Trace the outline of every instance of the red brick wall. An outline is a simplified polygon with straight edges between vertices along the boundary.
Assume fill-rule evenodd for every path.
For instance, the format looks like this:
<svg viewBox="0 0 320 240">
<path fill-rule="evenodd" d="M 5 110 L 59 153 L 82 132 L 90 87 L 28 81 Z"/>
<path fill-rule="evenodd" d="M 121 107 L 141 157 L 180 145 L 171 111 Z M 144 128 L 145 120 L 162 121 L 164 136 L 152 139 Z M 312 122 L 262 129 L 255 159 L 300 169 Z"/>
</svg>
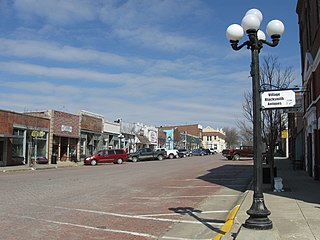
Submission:
<svg viewBox="0 0 320 240">
<path fill-rule="evenodd" d="M 54 124 L 53 129 L 53 134 L 66 137 L 74 137 L 78 138 L 80 134 L 79 123 L 79 116 L 63 112 L 55 111 L 54 112 L 53 120 Z M 64 128 L 63 130 L 63 125 L 67 127 L 71 127 L 71 132 L 67 131 Z"/>
<path fill-rule="evenodd" d="M 165 130 L 169 130 L 175 128 L 177 128 L 180 133 L 187 132 L 188 135 L 191 135 L 196 136 L 202 139 L 202 129 L 200 129 L 198 124 L 193 124 L 195 125 L 189 125 L 171 126 L 164 126 L 160 127 L 160 129 Z"/>
<path fill-rule="evenodd" d="M 12 126 L 12 113 L 5 111 L 0 111 L 0 134 L 11 134 L 13 133 Z"/>
<path fill-rule="evenodd" d="M 17 124 L 25 126 L 28 128 L 34 127 L 35 128 L 45 128 L 49 129 L 50 125 L 50 121 L 51 120 L 42 118 L 26 115 L 19 113 L 15 113 L 13 112 L 0 110 L 0 134 L 13 134 L 13 124 Z"/>
<path fill-rule="evenodd" d="M 81 129 L 85 129 L 90 131 L 97 132 L 101 133 L 103 130 L 103 120 L 101 118 L 97 118 L 92 116 L 85 115 L 81 115 Z"/>
</svg>

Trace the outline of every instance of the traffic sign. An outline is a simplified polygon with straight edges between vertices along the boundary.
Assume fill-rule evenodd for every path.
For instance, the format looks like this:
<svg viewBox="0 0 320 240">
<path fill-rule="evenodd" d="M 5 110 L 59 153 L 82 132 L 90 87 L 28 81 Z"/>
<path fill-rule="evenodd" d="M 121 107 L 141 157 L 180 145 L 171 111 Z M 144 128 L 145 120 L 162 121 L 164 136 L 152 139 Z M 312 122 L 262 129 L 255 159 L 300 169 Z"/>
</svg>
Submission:
<svg viewBox="0 0 320 240">
<path fill-rule="evenodd" d="M 296 104 L 295 97 L 295 92 L 292 90 L 280 90 L 278 91 L 266 91 L 261 94 L 262 106 L 264 108 L 285 108 L 292 107 Z"/>
</svg>

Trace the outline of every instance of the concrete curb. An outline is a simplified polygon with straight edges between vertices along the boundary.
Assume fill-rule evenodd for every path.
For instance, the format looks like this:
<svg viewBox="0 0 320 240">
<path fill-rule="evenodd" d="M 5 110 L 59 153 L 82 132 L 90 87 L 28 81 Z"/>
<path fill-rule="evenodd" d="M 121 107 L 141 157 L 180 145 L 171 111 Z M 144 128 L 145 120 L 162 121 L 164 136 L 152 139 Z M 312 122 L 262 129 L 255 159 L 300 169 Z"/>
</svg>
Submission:
<svg viewBox="0 0 320 240">
<path fill-rule="evenodd" d="M 12 172 L 29 171 L 43 170 L 54 169 L 70 167 L 74 167 L 83 166 L 83 163 L 79 162 L 81 163 L 67 162 L 69 163 L 58 164 L 42 165 L 38 164 L 34 166 L 28 166 L 26 165 L 18 166 L 4 167 L 0 168 L 0 173 Z"/>
<path fill-rule="evenodd" d="M 229 220 L 228 224 L 232 223 L 230 224 L 232 225 L 227 228 L 223 226 L 226 226 L 224 225 L 220 228 L 221 232 L 221 233 L 215 236 L 212 240 L 214 240 L 233 239 L 235 231 L 237 233 L 239 230 L 241 226 L 241 224 L 239 227 L 239 222 L 238 222 L 236 217 L 240 210 L 242 205 L 250 191 L 251 190 L 246 190 L 242 195 L 237 201 L 234 207 L 229 211 L 228 216 L 230 215 L 233 210 L 236 206 L 239 206 L 239 208 L 236 212 L 231 222 L 230 221 L 227 217 L 225 225 L 228 221 Z M 253 183 L 252 179 L 248 184 L 246 189 L 251 189 Z"/>
<path fill-rule="evenodd" d="M 238 212 L 238 215 L 232 228 L 226 237 L 226 239 L 241 240 L 255 239 L 264 240 L 279 240 L 281 239 L 278 231 L 276 227 L 274 225 L 272 229 L 268 230 L 254 230 L 243 227 L 243 224 L 248 217 L 249 217 L 246 213 L 252 204 L 253 192 L 252 190 L 247 190 L 245 194 L 245 197 Z"/>
</svg>

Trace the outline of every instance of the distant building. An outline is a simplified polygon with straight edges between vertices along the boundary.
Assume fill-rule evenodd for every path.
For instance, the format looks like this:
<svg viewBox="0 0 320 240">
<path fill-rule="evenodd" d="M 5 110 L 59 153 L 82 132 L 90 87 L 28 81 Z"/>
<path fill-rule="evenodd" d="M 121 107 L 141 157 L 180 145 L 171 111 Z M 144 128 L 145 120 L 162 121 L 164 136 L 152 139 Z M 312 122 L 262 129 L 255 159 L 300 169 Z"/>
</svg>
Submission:
<svg viewBox="0 0 320 240">
<path fill-rule="evenodd" d="M 211 148 L 217 151 L 218 152 L 222 152 L 222 150 L 226 148 L 226 142 L 225 140 L 226 136 L 222 129 L 218 130 L 213 129 L 213 128 L 208 126 L 202 130 L 203 138 L 202 142 L 203 148 L 207 148 L 209 149 Z"/>
<path fill-rule="evenodd" d="M 198 124 L 194 124 L 190 125 L 183 125 L 163 126 L 159 127 L 159 130 L 166 132 L 167 136 L 166 137 L 166 144 L 162 147 L 166 147 L 169 149 L 182 149 L 182 148 L 190 150 L 202 147 L 202 126 Z"/>
</svg>

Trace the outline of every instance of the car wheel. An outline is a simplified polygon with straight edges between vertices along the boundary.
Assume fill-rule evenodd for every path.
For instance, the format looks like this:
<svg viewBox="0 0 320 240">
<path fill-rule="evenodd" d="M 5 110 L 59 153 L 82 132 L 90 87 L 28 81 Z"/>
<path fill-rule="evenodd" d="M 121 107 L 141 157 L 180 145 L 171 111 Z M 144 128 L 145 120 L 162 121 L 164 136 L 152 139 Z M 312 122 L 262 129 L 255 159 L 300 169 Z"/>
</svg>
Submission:
<svg viewBox="0 0 320 240">
<path fill-rule="evenodd" d="M 138 160 L 138 158 L 136 157 L 132 157 L 132 162 L 137 162 Z"/>
<path fill-rule="evenodd" d="M 163 156 L 161 155 L 159 155 L 158 158 L 158 160 L 162 161 L 163 160 Z"/>
<path fill-rule="evenodd" d="M 123 162 L 123 161 L 120 157 L 117 161 L 117 164 L 122 164 Z"/>
<path fill-rule="evenodd" d="M 173 159 L 174 157 L 173 153 L 172 155 L 171 153 L 169 156 L 170 159 Z"/>
<path fill-rule="evenodd" d="M 232 160 L 232 158 L 231 157 L 227 157 L 228 160 Z"/>
<path fill-rule="evenodd" d="M 94 159 L 92 160 L 91 161 L 91 165 L 93 166 L 97 165 L 97 161 Z"/>
<path fill-rule="evenodd" d="M 236 154 L 235 156 L 234 154 L 233 160 L 237 161 L 240 160 L 240 155 Z"/>
</svg>

